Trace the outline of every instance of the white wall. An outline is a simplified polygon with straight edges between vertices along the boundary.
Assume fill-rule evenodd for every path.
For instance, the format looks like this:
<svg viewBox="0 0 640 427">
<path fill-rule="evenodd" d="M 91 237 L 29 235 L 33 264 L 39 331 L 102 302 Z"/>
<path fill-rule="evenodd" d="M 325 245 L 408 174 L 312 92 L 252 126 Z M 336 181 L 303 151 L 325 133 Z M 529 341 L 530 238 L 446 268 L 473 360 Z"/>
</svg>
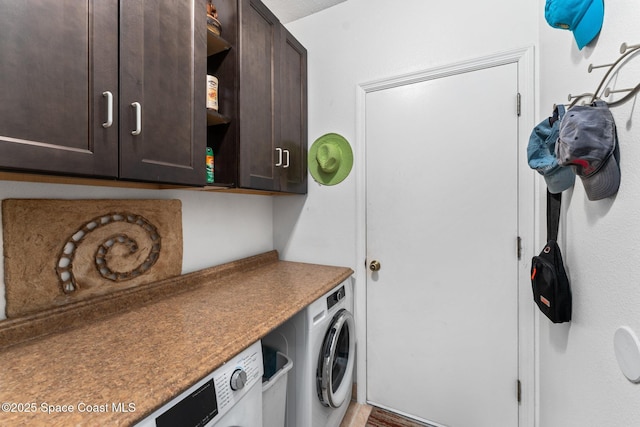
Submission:
<svg viewBox="0 0 640 427">
<path fill-rule="evenodd" d="M 0 199 L 15 198 L 97 199 L 104 198 L 127 199 L 180 199 L 182 203 L 183 255 L 183 274 L 273 249 L 273 197 L 252 195 L 226 194 L 185 190 L 147 190 L 32 183 L 0 181 Z M 5 318 L 4 275 L 3 263 L 0 263 L 0 319 Z M 0 253 L 2 250 L 2 241 L 0 241 Z"/>
<path fill-rule="evenodd" d="M 563 202 L 568 209 L 564 231 L 560 238 L 573 293 L 573 319 L 570 324 L 553 325 L 544 318 L 540 319 L 539 349 L 540 359 L 540 427 L 598 426 L 640 426 L 639 385 L 632 384 L 623 376 L 617 364 L 613 349 L 613 334 L 620 325 L 627 325 L 640 334 L 640 293 L 639 289 L 640 265 L 637 258 L 640 247 L 640 220 L 640 170 L 636 167 L 640 160 L 640 117 L 635 100 L 612 110 L 617 126 L 621 155 L 622 182 L 617 197 L 600 201 L 588 201 L 581 182 L 578 178 L 574 190 L 565 193 Z M 618 58 L 620 43 L 636 44 L 640 42 L 638 27 L 640 16 L 640 4 L 633 1 L 605 1 L 605 19 L 599 38 L 579 52 L 570 32 L 550 28 L 543 17 L 544 1 L 538 0 L 540 35 L 540 117 L 549 116 L 553 103 L 565 103 L 567 95 L 594 91 L 607 69 L 594 70 L 590 75 L 587 70 L 589 64 L 608 64 Z M 616 88 L 633 87 L 640 82 L 640 54 L 623 68 L 615 84 Z"/>
</svg>

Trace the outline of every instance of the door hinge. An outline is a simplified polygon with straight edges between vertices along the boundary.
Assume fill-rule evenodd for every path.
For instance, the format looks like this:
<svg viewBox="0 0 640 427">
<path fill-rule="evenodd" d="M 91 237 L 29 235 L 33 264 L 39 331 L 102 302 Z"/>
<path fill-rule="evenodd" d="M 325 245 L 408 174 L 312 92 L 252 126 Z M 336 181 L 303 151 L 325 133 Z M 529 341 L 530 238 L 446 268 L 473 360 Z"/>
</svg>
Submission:
<svg viewBox="0 0 640 427">
<path fill-rule="evenodd" d="M 521 116 L 521 94 L 519 93 L 518 92 L 516 97 L 517 99 L 517 115 L 518 117 Z"/>
<path fill-rule="evenodd" d="M 517 402 L 519 403 L 521 402 L 522 392 L 521 382 L 518 378 L 517 383 Z"/>
<path fill-rule="evenodd" d="M 517 259 L 520 260 L 522 259 L 522 238 L 519 236 L 517 236 Z"/>
</svg>

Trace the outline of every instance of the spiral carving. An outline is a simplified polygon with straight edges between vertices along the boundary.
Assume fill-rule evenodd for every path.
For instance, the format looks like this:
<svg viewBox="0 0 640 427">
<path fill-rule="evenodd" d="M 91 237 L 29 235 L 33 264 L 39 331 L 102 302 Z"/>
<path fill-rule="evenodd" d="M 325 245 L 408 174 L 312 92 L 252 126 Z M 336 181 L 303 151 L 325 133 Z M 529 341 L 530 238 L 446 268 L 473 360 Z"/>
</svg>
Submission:
<svg viewBox="0 0 640 427">
<path fill-rule="evenodd" d="M 73 264 L 77 249 L 89 234 L 102 227 L 119 222 L 123 222 L 140 227 L 144 231 L 152 243 L 147 258 L 129 271 L 116 271 L 109 267 L 108 262 L 109 256 L 113 249 L 118 246 L 124 248 L 128 254 L 134 254 L 140 249 L 137 241 L 124 233 L 116 233 L 107 237 L 98 245 L 94 255 L 94 262 L 96 270 L 104 279 L 115 282 L 120 282 L 130 280 L 140 276 L 150 269 L 155 264 L 159 257 L 161 248 L 161 237 L 155 226 L 142 216 L 127 212 L 119 212 L 101 215 L 90 220 L 75 232 L 65 243 L 59 255 L 56 270 L 63 292 L 67 294 L 75 292 L 79 287 L 73 272 Z"/>
</svg>

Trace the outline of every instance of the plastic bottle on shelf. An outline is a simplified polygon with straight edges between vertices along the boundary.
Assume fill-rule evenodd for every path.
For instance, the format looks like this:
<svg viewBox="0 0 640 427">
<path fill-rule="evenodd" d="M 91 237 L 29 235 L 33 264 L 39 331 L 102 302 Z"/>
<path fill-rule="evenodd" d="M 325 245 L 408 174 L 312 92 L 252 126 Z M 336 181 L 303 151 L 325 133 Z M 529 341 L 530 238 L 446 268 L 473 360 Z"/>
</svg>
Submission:
<svg viewBox="0 0 640 427">
<path fill-rule="evenodd" d="M 210 184 L 214 182 L 214 158 L 213 151 L 211 147 L 207 147 L 206 150 L 206 176 L 207 184 Z"/>
</svg>

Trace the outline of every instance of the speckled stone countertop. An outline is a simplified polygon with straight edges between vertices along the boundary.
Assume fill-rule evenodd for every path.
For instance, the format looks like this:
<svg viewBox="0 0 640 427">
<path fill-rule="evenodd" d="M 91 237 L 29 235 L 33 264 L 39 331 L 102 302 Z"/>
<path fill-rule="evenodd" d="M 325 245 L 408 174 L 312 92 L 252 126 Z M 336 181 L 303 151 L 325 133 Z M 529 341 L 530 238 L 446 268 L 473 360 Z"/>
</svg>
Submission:
<svg viewBox="0 0 640 427">
<path fill-rule="evenodd" d="M 122 311 L 91 320 L 67 330 L 34 338 L 0 349 L 0 426 L 125 426 L 134 424 L 264 335 L 354 273 L 350 268 L 280 261 L 275 251 L 227 265 L 211 274 L 191 276 L 191 283 L 181 284 L 181 291 L 150 299 L 143 304 L 128 306 Z"/>
</svg>

